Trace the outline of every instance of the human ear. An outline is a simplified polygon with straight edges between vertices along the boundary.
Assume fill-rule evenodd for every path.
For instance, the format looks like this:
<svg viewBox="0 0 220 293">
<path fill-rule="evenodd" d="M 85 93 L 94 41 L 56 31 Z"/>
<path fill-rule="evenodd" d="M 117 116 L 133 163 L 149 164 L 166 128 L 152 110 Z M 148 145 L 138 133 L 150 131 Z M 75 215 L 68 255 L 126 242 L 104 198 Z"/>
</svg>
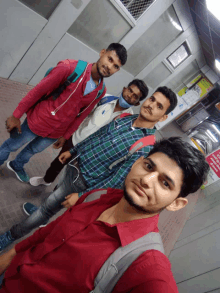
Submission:
<svg viewBox="0 0 220 293">
<path fill-rule="evenodd" d="M 167 205 L 166 209 L 169 211 L 177 211 L 185 207 L 188 203 L 188 199 L 181 197 L 176 198 L 168 207 Z"/>
<path fill-rule="evenodd" d="M 165 121 L 168 117 L 168 115 L 164 114 L 159 120 L 159 122 Z"/>
<path fill-rule="evenodd" d="M 104 49 L 102 49 L 99 54 L 100 58 L 101 57 L 106 53 L 106 50 Z"/>
</svg>

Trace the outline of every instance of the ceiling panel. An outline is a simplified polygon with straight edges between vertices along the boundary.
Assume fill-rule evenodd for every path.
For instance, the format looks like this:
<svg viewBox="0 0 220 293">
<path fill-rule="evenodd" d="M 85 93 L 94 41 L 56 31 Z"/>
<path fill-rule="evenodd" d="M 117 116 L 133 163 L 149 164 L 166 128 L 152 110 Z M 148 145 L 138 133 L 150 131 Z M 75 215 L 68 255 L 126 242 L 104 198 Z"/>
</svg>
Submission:
<svg viewBox="0 0 220 293">
<path fill-rule="evenodd" d="M 195 24 L 200 41 L 207 64 L 214 70 L 216 74 L 220 77 L 220 73 L 215 66 L 215 59 L 219 58 L 220 52 L 220 21 L 216 19 L 214 15 L 207 10 L 206 4 L 206 0 L 188 0 L 192 17 Z M 217 2 L 220 0 L 216 0 L 216 4 Z"/>
<path fill-rule="evenodd" d="M 195 59 L 193 62 L 192 62 L 183 69 L 175 76 L 169 81 L 171 82 L 167 83 L 167 87 L 171 88 L 172 90 L 176 91 L 182 83 L 186 85 L 189 82 L 199 73 L 199 67 Z"/>
<path fill-rule="evenodd" d="M 181 33 L 182 33 L 182 29 L 180 23 L 172 6 L 171 6 L 166 12 L 162 14 L 144 34 L 132 45 L 128 51 L 128 60 L 124 68 L 135 76 L 144 68 L 161 52 Z"/>
<path fill-rule="evenodd" d="M 97 0 L 92 0 L 86 7 L 77 19 L 68 30 L 68 33 L 75 37 L 84 43 L 98 52 L 102 49 L 107 48 L 109 44 L 114 42 L 118 42 L 129 32 L 131 28 L 130 24 L 126 21 L 118 11 L 109 1 Z"/>
<path fill-rule="evenodd" d="M 144 79 L 145 83 L 150 86 L 150 87 L 154 89 L 157 88 L 160 83 L 164 81 L 167 77 L 171 75 L 171 73 L 168 69 L 163 63 L 159 63 L 154 69 L 154 70 L 149 73 Z"/>
</svg>

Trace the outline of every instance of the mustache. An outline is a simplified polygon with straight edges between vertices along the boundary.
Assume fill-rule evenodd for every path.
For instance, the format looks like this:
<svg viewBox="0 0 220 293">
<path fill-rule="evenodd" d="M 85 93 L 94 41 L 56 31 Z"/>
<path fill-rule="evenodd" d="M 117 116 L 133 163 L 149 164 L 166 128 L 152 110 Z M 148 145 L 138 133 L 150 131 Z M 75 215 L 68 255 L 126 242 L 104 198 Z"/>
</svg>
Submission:
<svg viewBox="0 0 220 293">
<path fill-rule="evenodd" d="M 110 74 L 110 71 L 108 67 L 107 66 L 103 66 L 103 67 L 107 73 L 108 74 Z"/>
<path fill-rule="evenodd" d="M 152 114 L 152 109 L 149 107 L 143 107 L 148 110 L 149 110 L 150 114 Z"/>
</svg>

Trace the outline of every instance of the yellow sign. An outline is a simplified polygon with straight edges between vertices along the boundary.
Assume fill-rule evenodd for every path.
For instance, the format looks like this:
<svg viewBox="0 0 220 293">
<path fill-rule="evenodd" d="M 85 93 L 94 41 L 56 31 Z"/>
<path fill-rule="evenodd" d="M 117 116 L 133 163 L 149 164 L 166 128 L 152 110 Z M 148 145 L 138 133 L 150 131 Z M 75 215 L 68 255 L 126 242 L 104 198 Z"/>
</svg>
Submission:
<svg viewBox="0 0 220 293">
<path fill-rule="evenodd" d="M 186 93 L 187 87 L 182 88 L 178 93 L 178 97 L 179 95 L 180 97 L 184 95 Z"/>
<path fill-rule="evenodd" d="M 196 87 L 198 87 L 200 95 L 200 97 L 203 97 L 213 86 L 213 85 L 208 79 L 204 78 L 202 78 L 196 85 Z"/>
</svg>

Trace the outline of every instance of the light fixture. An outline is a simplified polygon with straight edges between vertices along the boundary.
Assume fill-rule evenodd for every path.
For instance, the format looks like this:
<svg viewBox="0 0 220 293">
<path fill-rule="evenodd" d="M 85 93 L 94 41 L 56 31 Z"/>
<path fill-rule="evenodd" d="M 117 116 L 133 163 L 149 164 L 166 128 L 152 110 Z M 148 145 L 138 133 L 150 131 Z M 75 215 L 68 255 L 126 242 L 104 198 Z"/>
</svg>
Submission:
<svg viewBox="0 0 220 293">
<path fill-rule="evenodd" d="M 171 55 L 167 57 L 167 59 L 171 65 L 175 68 L 178 66 L 186 59 L 190 56 L 190 52 L 186 42 L 184 42 L 181 46 L 176 49 Z"/>
<path fill-rule="evenodd" d="M 215 64 L 216 68 L 220 71 L 220 61 L 216 59 L 215 60 Z"/>
<path fill-rule="evenodd" d="M 220 20 L 220 2 L 217 0 L 206 0 L 206 5 L 209 11 L 219 20 Z"/>
</svg>

